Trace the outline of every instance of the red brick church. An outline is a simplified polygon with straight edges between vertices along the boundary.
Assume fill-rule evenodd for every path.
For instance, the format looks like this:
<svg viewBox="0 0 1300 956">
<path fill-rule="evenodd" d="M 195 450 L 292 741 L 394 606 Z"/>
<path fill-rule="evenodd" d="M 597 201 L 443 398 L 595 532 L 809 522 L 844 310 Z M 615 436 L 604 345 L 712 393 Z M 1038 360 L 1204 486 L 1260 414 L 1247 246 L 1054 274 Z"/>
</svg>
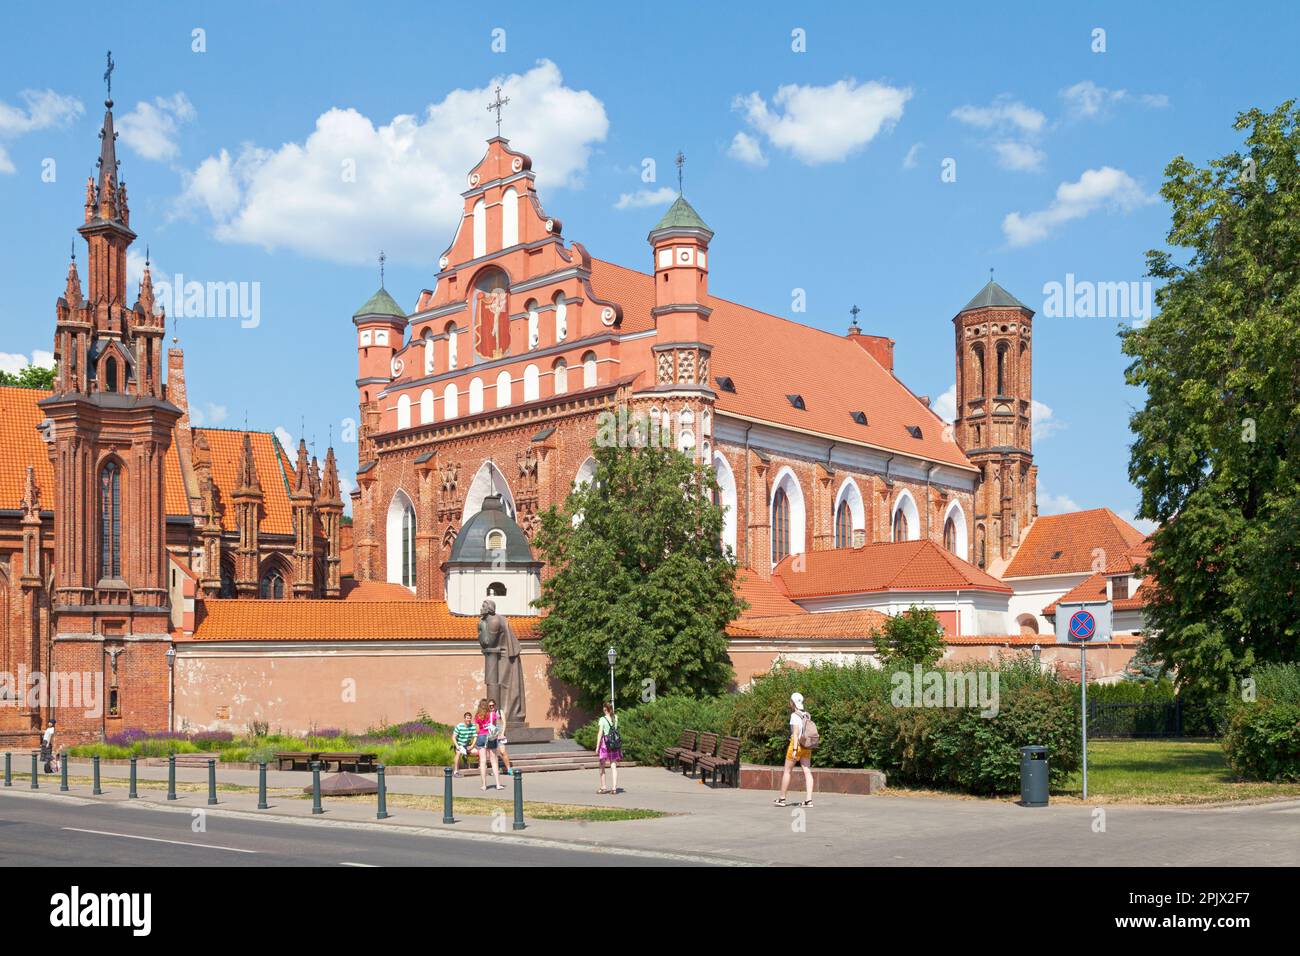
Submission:
<svg viewBox="0 0 1300 956">
<path fill-rule="evenodd" d="M 952 317 L 957 376 L 956 420 L 949 425 L 893 374 L 893 341 L 857 328 L 835 335 L 709 294 L 714 233 L 683 195 L 649 231 L 645 271 L 600 260 L 565 232 L 536 195 L 531 159 L 496 136 L 467 177 L 461 223 L 409 313 L 382 287 L 354 314 L 361 423 L 351 527 L 345 527 L 334 450 L 319 464 L 301 443 L 293 460 L 271 435 L 191 426 L 180 348 L 164 349 L 165 317 L 155 306 L 147 268 L 134 305 L 127 305 L 126 252 L 136 237 L 118 168 L 109 101 L 83 216 L 88 286 L 84 293 L 74 259 L 55 312 L 56 385 L 51 393 L 0 388 L 4 452 L 0 465 L 0 673 L 72 674 L 103 687 L 102 713 L 31 699 L 14 686 L 0 709 L 0 736 L 21 745 L 56 713 L 69 737 L 92 737 L 130 727 L 244 729 L 254 719 L 292 730 L 325 724 L 353 729 L 426 712 L 456 717 L 481 692 L 481 658 L 474 637 L 478 602 L 494 597 L 524 638 L 529 724 L 568 727 L 576 718 L 566 689 L 551 682 L 529 607 L 541 569 L 527 545 L 540 514 L 592 475 L 591 445 L 612 417 L 642 417 L 717 476 L 746 611 L 727 631 L 741 684 L 775 662 L 868 657 L 879 622 L 914 603 L 936 608 L 956 656 L 992 656 L 1032 645 L 1059 598 L 1075 586 L 1111 587 L 1086 546 L 1105 526 L 1117 558 L 1140 545 L 1142 535 L 1106 511 L 1038 522 L 1032 444 L 1032 311 L 992 281 Z M 1123 666 L 1133 641 L 1097 655 L 1102 676 Z M 1141 593 L 1133 561 L 1118 562 L 1128 600 Z M 1036 557 L 1017 578 L 1005 573 L 1024 547 Z"/>
</svg>

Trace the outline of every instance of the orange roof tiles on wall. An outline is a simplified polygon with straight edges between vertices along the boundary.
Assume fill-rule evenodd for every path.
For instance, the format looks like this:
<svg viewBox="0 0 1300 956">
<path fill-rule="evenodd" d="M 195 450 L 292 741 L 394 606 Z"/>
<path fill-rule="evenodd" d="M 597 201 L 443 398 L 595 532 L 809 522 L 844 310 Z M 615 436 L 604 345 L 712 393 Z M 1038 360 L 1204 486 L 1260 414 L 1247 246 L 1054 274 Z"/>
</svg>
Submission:
<svg viewBox="0 0 1300 956">
<path fill-rule="evenodd" d="M 453 616 L 445 602 L 416 600 L 402 601 L 378 601 L 212 599 L 201 602 L 193 637 L 194 641 L 327 641 L 418 640 L 477 640 L 478 617 Z M 515 635 L 522 639 L 535 638 L 537 617 L 510 618 Z"/>
<path fill-rule="evenodd" d="M 1033 523 L 1003 575 L 1007 578 L 1091 572 L 1098 557 L 1105 563 L 1141 544 L 1145 536 L 1107 508 L 1061 514 L 1039 516 Z"/>
<path fill-rule="evenodd" d="M 17 509 L 21 507 L 25 486 L 26 468 L 30 465 L 35 467 L 35 478 L 42 495 L 42 508 L 48 510 L 54 507 L 54 475 L 45 444 L 36 428 L 45 417 L 36 403 L 50 395 L 50 391 L 13 387 L 0 387 L 0 509 Z"/>
<path fill-rule="evenodd" d="M 872 609 L 853 610 L 821 613 L 806 612 L 751 618 L 743 617 L 729 625 L 726 630 L 729 636 L 740 638 L 867 638 L 872 636 L 886 623 L 887 615 Z"/>
<path fill-rule="evenodd" d="M 868 544 L 861 547 L 816 551 L 786 557 L 774 570 L 786 592 L 795 600 L 831 595 L 896 591 L 924 591 L 977 590 L 1011 593 L 1011 588 L 973 565 L 963 561 L 928 539 L 904 542 Z"/>
<path fill-rule="evenodd" d="M 264 517 L 259 527 L 262 534 L 293 534 L 289 477 L 292 467 L 274 435 L 262 432 L 250 432 L 255 464 L 263 495 Z M 239 483 L 238 470 L 243 452 L 243 431 L 208 428 L 195 428 L 207 441 L 211 454 L 213 477 L 224 503 L 223 528 L 228 531 L 237 529 L 231 497 Z"/>
<path fill-rule="evenodd" d="M 742 612 L 741 620 L 748 620 L 754 618 L 804 613 L 803 609 L 783 595 L 772 582 L 763 580 L 751 569 L 739 569 L 736 576 L 735 593 L 749 604 L 749 608 Z"/>
</svg>

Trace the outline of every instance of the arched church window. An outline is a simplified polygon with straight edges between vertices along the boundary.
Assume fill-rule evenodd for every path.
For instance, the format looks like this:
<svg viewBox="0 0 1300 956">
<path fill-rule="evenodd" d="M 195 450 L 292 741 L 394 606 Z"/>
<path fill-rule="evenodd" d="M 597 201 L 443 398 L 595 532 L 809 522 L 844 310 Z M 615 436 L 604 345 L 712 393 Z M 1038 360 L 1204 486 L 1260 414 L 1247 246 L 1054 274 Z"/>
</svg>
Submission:
<svg viewBox="0 0 1300 956">
<path fill-rule="evenodd" d="M 943 530 L 943 545 L 946 550 L 953 554 L 958 554 L 957 530 L 955 522 L 950 516 L 945 522 Z"/>
<path fill-rule="evenodd" d="M 486 538 L 485 545 L 488 551 L 504 551 L 506 547 L 506 536 L 503 530 L 497 529 L 493 529 L 488 532 Z"/>
<path fill-rule="evenodd" d="M 455 417 L 459 414 L 458 409 L 458 390 L 455 383 L 448 383 L 444 390 L 444 419 L 449 420 Z"/>
<path fill-rule="evenodd" d="M 594 351 L 588 351 L 582 356 L 583 374 L 583 388 L 586 389 L 595 387 L 597 383 L 597 358 Z"/>
<path fill-rule="evenodd" d="M 228 562 L 222 562 L 220 572 L 220 584 L 218 596 L 222 598 L 235 598 L 236 592 L 233 567 Z"/>
<path fill-rule="evenodd" d="M 448 369 L 456 369 L 458 366 L 458 332 L 454 322 L 449 322 L 445 328 L 448 344 Z"/>
<path fill-rule="evenodd" d="M 411 400 L 409 395 L 404 394 L 399 397 L 397 405 L 397 429 L 409 429 L 411 425 Z"/>
<path fill-rule="evenodd" d="M 567 304 L 563 293 L 559 292 L 554 296 L 555 316 L 555 341 L 558 342 L 564 341 L 567 337 Z"/>
<path fill-rule="evenodd" d="M 487 251 L 487 228 L 486 205 L 484 199 L 479 199 L 473 208 L 472 215 L 473 239 L 473 257 L 476 259 L 486 255 Z"/>
<path fill-rule="evenodd" d="M 101 554 L 100 577 L 108 579 L 121 578 L 121 468 L 117 462 L 109 461 L 102 468 L 100 474 L 100 524 Z"/>
<path fill-rule="evenodd" d="M 283 599 L 285 595 L 284 577 L 279 567 L 272 567 L 262 575 L 259 585 L 259 596 L 264 599 Z"/>
<path fill-rule="evenodd" d="M 975 389 L 973 393 L 976 397 L 983 397 L 985 393 L 985 373 L 984 350 L 981 344 L 977 344 L 972 347 L 972 351 L 975 379 Z"/>
<path fill-rule="evenodd" d="M 897 508 L 894 513 L 892 525 L 892 540 L 895 542 L 905 541 L 909 539 L 909 533 L 907 517 L 902 508 Z"/>
<path fill-rule="evenodd" d="M 524 402 L 537 401 L 540 396 L 540 371 L 536 365 L 530 364 L 525 368 L 524 375 Z"/>
<path fill-rule="evenodd" d="M 424 353 L 424 374 L 429 375 L 433 374 L 435 369 L 434 350 L 434 340 L 431 330 L 426 329 L 423 335 L 422 341 Z"/>
<path fill-rule="evenodd" d="M 556 360 L 553 367 L 554 381 L 554 391 L 557 395 L 567 393 L 568 381 L 567 375 L 568 367 L 566 361 L 562 358 Z"/>
<path fill-rule="evenodd" d="M 420 401 L 420 418 L 421 424 L 427 424 L 434 421 L 434 394 L 432 389 L 425 389 L 421 392 Z"/>
<path fill-rule="evenodd" d="M 790 503 L 784 488 L 778 488 L 773 499 L 771 527 L 772 537 L 772 560 L 775 565 L 790 553 Z"/>
<path fill-rule="evenodd" d="M 507 593 L 507 588 L 502 582 L 493 582 L 487 586 L 487 597 L 504 597 Z"/>
<path fill-rule="evenodd" d="M 104 390 L 108 392 L 114 392 L 118 391 L 118 367 L 117 360 L 113 357 L 109 357 L 105 363 L 105 375 Z"/>
<path fill-rule="evenodd" d="M 1007 394 L 1008 381 L 1007 380 L 1007 360 L 1008 348 L 1006 343 L 1000 343 L 997 347 L 997 387 L 996 394 L 1000 396 Z"/>
<path fill-rule="evenodd" d="M 496 386 L 496 404 L 498 408 L 503 408 L 509 405 L 512 399 L 512 380 L 509 370 L 504 370 L 498 374 Z"/>
<path fill-rule="evenodd" d="M 835 515 L 835 548 L 847 548 L 852 546 L 852 515 L 848 500 L 841 500 Z"/>
<path fill-rule="evenodd" d="M 536 349 L 540 343 L 540 322 L 538 310 L 538 304 L 536 300 L 529 300 L 525 307 L 527 312 L 528 344 L 529 349 Z"/>
<path fill-rule="evenodd" d="M 518 192 L 512 187 L 505 191 L 502 198 L 502 248 L 508 248 L 519 243 L 518 217 Z"/>
<path fill-rule="evenodd" d="M 470 382 L 469 391 L 469 414 L 481 413 L 484 409 L 484 384 L 481 378 L 476 377 Z"/>
</svg>

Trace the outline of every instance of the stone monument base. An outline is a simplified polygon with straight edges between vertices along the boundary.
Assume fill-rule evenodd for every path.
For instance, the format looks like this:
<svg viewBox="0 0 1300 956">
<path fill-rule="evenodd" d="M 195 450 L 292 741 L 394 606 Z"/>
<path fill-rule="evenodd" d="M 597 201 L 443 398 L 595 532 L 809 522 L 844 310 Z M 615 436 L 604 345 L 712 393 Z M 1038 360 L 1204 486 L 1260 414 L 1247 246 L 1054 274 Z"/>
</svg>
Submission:
<svg viewBox="0 0 1300 956">
<path fill-rule="evenodd" d="M 508 742 L 507 746 L 517 744 L 550 743 L 555 737 L 554 729 L 550 727 L 507 726 L 505 736 Z"/>
</svg>

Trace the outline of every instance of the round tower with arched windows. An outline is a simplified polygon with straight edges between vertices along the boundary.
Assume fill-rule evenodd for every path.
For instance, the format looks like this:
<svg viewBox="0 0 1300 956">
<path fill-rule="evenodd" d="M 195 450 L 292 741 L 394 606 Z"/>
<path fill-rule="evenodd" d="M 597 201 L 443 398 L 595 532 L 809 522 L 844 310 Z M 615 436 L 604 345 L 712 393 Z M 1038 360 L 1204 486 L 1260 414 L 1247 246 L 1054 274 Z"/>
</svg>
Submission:
<svg viewBox="0 0 1300 956">
<path fill-rule="evenodd" d="M 973 564 L 994 570 L 1008 561 L 1036 513 L 1036 473 L 1032 450 L 1032 310 L 992 280 L 954 318 L 956 357 L 956 389 L 955 440 L 982 473 L 975 495 L 975 524 Z"/>
</svg>

